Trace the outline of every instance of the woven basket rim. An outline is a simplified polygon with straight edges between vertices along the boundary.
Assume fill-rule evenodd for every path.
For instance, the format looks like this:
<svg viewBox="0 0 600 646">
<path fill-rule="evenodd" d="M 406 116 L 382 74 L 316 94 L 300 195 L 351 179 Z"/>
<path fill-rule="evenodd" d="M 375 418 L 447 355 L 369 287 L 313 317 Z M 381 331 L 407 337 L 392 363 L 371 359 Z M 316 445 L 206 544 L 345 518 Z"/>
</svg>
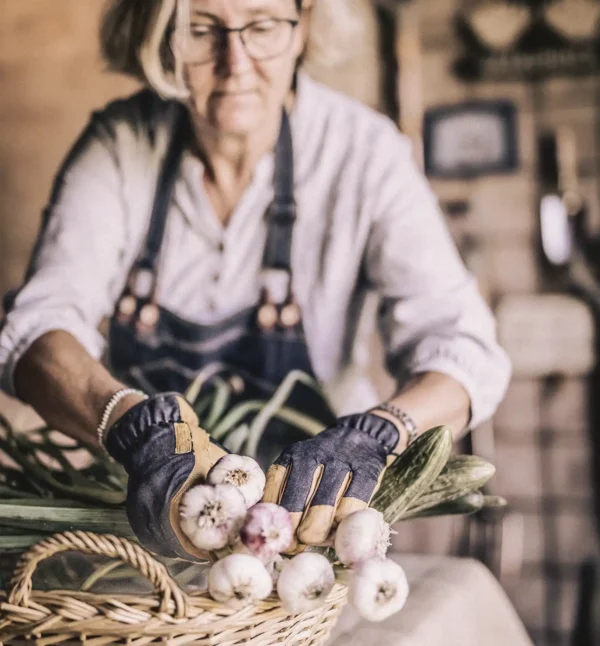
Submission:
<svg viewBox="0 0 600 646">
<path fill-rule="evenodd" d="M 126 605 L 135 604 L 141 601 L 148 602 L 152 601 L 157 606 L 159 602 L 154 593 L 150 592 L 130 593 L 98 593 L 94 592 L 63 589 L 54 589 L 52 590 L 33 590 L 30 596 L 30 606 L 36 606 L 42 599 L 67 598 L 72 599 L 93 605 L 94 601 L 109 601 L 113 600 Z M 212 599 L 205 590 L 186 593 L 189 606 L 196 609 L 201 608 L 228 615 L 237 612 L 236 608 L 226 606 Z M 264 611 L 281 607 L 281 601 L 272 593 L 267 599 L 252 602 L 252 607 Z M 337 600 L 346 596 L 347 586 L 337 581 L 327 598 L 327 602 Z M 0 590 L 0 602 L 3 606 L 8 605 L 14 608 L 19 607 L 8 603 L 8 592 Z"/>
<path fill-rule="evenodd" d="M 205 637 L 198 644 L 211 646 L 255 643 L 261 646 L 283 643 L 307 633 L 310 646 L 318 646 L 325 641 L 346 602 L 347 587 L 337 582 L 323 604 L 313 610 L 296 615 L 287 614 L 277 596 L 240 608 L 231 608 L 213 600 L 206 591 L 183 592 L 169 574 L 166 567 L 140 546 L 122 538 L 85 532 L 66 532 L 44 540 L 23 554 L 8 592 L 0 592 L 0 634 L 6 645 L 15 639 L 50 637 L 53 644 L 59 637 L 117 637 L 124 639 L 188 636 Z M 67 551 L 81 551 L 120 559 L 136 567 L 155 587 L 154 593 L 98 593 L 90 591 L 57 590 L 45 591 L 32 590 L 32 576 L 39 562 L 54 554 Z"/>
<path fill-rule="evenodd" d="M 176 634 L 207 636 L 212 635 L 215 641 L 220 630 L 231 630 L 232 626 L 247 625 L 255 636 L 261 633 L 261 626 L 268 624 L 281 630 L 312 618 L 323 621 L 329 613 L 335 613 L 334 620 L 346 603 L 347 586 L 337 583 L 324 604 L 313 611 L 292 616 L 282 608 L 278 599 L 272 597 L 244 608 L 231 608 L 214 601 L 204 593 L 191 595 L 188 600 L 188 615 L 180 619 L 173 619 L 170 613 L 161 613 L 158 607 L 159 603 L 154 594 L 100 594 L 88 592 L 62 591 L 34 591 L 30 598 L 30 608 L 24 608 L 8 605 L 6 592 L 0 592 L 0 633 L 4 638 L 52 636 L 65 634 L 94 636 L 121 636 L 125 633 L 130 637 L 170 637 Z M 72 626 L 63 621 L 65 611 L 85 613 L 86 607 L 97 611 L 86 623 L 84 618 L 72 620 Z M 102 614 L 111 608 L 128 618 L 128 622 Z M 60 626 L 42 628 L 50 619 L 61 620 Z M 136 614 L 140 619 L 137 624 L 131 621 Z"/>
</svg>

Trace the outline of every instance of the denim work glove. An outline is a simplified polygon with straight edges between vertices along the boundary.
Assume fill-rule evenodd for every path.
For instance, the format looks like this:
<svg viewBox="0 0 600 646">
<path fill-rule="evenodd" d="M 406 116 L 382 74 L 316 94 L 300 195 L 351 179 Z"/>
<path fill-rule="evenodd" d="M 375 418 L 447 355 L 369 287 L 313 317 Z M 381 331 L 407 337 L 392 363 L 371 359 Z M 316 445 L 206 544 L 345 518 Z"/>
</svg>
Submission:
<svg viewBox="0 0 600 646">
<path fill-rule="evenodd" d="M 106 447 L 111 456 L 124 466 L 129 476 L 126 506 L 128 519 L 135 534 L 142 545 L 158 555 L 189 560 L 205 559 L 207 555 L 193 546 L 180 529 L 179 518 L 179 504 L 182 497 L 192 486 L 203 482 L 213 465 L 226 454 L 225 450 L 211 440 L 208 434 L 200 428 L 196 414 L 188 402 L 179 394 L 167 393 L 155 396 L 138 404 L 125 413 L 110 429 L 106 437 Z"/>
<path fill-rule="evenodd" d="M 397 445 L 400 437 L 398 429 L 392 422 L 370 413 L 340 417 L 335 425 L 313 438 L 293 444 L 285 449 L 268 472 L 264 501 L 277 503 L 288 509 L 298 530 L 296 536 L 303 544 L 316 545 L 325 543 L 333 525 L 352 512 L 367 507 L 378 486 L 391 454 Z"/>
</svg>

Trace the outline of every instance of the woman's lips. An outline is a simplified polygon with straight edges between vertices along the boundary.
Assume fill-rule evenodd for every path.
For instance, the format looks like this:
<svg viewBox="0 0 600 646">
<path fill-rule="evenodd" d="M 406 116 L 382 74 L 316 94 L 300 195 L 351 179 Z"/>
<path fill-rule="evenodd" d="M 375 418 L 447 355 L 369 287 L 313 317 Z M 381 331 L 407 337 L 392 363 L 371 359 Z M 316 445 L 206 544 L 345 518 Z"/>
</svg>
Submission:
<svg viewBox="0 0 600 646">
<path fill-rule="evenodd" d="M 216 92 L 212 95 L 214 100 L 220 103 L 235 105 L 245 105 L 257 100 L 258 94 L 253 91 L 242 91 L 240 92 L 237 91 L 233 92 Z"/>
</svg>

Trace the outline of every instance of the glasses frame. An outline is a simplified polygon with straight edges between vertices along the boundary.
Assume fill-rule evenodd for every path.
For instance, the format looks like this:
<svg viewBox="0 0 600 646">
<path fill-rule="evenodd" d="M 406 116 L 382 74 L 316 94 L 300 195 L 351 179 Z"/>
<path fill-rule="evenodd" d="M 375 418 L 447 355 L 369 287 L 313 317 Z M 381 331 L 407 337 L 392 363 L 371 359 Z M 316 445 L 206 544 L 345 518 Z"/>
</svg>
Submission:
<svg viewBox="0 0 600 646">
<path fill-rule="evenodd" d="M 292 36 L 300 21 L 297 19 L 273 18 L 264 18 L 259 20 L 255 20 L 240 27 L 233 28 L 218 24 L 212 25 L 206 25 L 207 29 L 211 30 L 217 34 L 217 47 L 210 57 L 202 60 L 185 60 L 186 56 L 181 55 L 187 65 L 203 65 L 218 59 L 221 54 L 227 49 L 230 34 L 238 33 L 246 54 L 251 60 L 258 61 L 270 60 L 279 56 L 285 52 L 290 46 L 292 41 Z M 285 48 L 277 53 L 268 56 L 260 57 L 254 56 L 250 53 L 245 37 L 245 32 L 255 26 L 265 22 L 274 22 L 280 24 L 286 23 L 291 26 L 290 38 Z M 193 35 L 191 24 L 178 21 L 175 32 L 183 32 L 185 36 L 192 39 Z M 175 54 L 177 49 L 177 45 L 173 48 Z"/>
</svg>

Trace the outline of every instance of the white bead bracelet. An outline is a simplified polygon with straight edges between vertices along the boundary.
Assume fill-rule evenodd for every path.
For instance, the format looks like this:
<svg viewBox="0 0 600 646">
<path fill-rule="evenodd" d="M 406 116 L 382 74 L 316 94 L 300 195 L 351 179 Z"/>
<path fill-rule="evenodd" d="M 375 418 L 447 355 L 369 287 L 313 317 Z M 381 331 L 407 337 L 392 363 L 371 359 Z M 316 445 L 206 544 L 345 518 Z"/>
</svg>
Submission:
<svg viewBox="0 0 600 646">
<path fill-rule="evenodd" d="M 116 392 L 111 398 L 104 409 L 100 424 L 97 429 L 97 435 L 100 446 L 105 448 L 104 436 L 110 416 L 114 409 L 121 400 L 126 397 L 133 394 L 138 394 L 145 399 L 149 398 L 147 394 L 137 389 L 131 388 L 125 388 Z"/>
</svg>

